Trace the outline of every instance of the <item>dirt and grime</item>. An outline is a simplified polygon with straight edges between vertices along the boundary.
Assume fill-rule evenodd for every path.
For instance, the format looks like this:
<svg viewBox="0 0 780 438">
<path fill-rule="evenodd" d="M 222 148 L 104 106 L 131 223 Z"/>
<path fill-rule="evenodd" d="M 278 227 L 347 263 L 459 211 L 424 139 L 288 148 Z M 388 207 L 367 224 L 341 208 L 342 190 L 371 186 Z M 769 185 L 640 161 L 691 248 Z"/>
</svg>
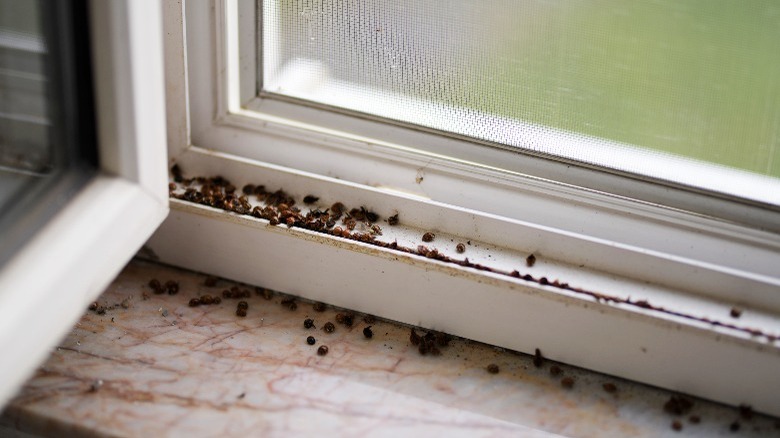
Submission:
<svg viewBox="0 0 780 438">
<path fill-rule="evenodd" d="M 454 264 L 462 267 L 510 277 L 514 279 L 559 289 L 578 295 L 587 296 L 599 303 L 631 306 L 748 334 L 754 337 L 763 337 L 770 343 L 780 340 L 780 335 L 765 332 L 759 329 L 742 326 L 708 317 L 695 315 L 655 305 L 646 300 L 619 297 L 573 286 L 566 282 L 541 276 L 536 276 L 516 270 L 508 271 L 469 261 L 468 257 L 461 259 L 449 256 L 438 249 L 420 245 L 413 248 L 401 245 L 396 241 L 383 241 L 376 237 L 382 235 L 382 228 L 373 222 L 380 220 L 380 216 L 365 206 L 348 209 L 343 202 L 337 202 L 323 210 L 315 204 L 319 199 L 318 195 L 308 194 L 308 213 L 296 206 L 296 199 L 282 189 L 270 190 L 260 184 L 248 184 L 244 186 L 243 195 L 236 195 L 234 186 L 222 176 L 185 178 L 182 169 L 175 165 L 171 170 L 175 184 L 169 187 L 170 197 L 268 221 L 272 225 L 282 224 L 288 227 L 297 227 L 408 254 L 417 255 L 442 262 Z M 524 261 L 528 268 L 533 267 L 539 258 L 531 253 Z M 421 239 L 425 243 L 433 241 L 434 235 L 431 231 L 424 233 Z M 387 219 L 388 224 L 395 226 L 398 222 L 397 213 Z M 743 311 L 733 308 L 730 315 L 733 319 L 739 318 Z M 252 197 L 262 205 L 251 205 L 248 197 Z M 289 306 L 293 311 L 297 306 L 293 303 Z M 158 289 L 151 288 L 157 294 Z"/>
</svg>

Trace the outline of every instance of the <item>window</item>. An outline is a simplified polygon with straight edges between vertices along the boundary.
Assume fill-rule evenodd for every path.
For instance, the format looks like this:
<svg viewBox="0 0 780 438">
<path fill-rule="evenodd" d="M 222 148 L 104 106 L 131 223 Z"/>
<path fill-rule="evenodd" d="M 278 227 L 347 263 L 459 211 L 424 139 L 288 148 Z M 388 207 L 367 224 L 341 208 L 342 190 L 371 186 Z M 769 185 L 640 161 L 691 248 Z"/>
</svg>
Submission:
<svg viewBox="0 0 780 438">
<path fill-rule="evenodd" d="M 504 0 L 455 2 L 305 1 L 263 2 L 261 21 L 261 96 L 292 99 L 462 136 L 481 142 L 569 159 L 777 205 L 780 147 L 777 135 L 780 65 L 772 43 L 780 38 L 775 4 L 760 1 L 747 8 L 722 1 L 717 7 L 701 1 L 625 4 L 619 1 L 603 1 L 585 5 Z"/>
<path fill-rule="evenodd" d="M 2 154 L 0 218 L 0 343 L 4 355 L 0 362 L 0 404 L 12 395 L 83 312 L 89 302 L 97 297 L 167 215 L 163 82 L 160 12 L 155 2 L 94 2 L 90 8 L 84 0 L 49 2 L 0 2 L 0 150 Z"/>
<path fill-rule="evenodd" d="M 728 403 L 747 403 L 759 410 L 777 415 L 778 390 L 773 375 L 778 366 L 780 241 L 775 193 L 765 192 L 757 199 L 739 199 L 733 194 L 714 195 L 668 182 L 661 183 L 505 148 L 485 147 L 464 136 L 451 136 L 332 107 L 333 102 L 302 103 L 300 97 L 267 92 L 268 71 L 258 77 L 258 65 L 288 65 L 266 48 L 266 10 L 277 2 L 224 1 L 166 4 L 166 65 L 169 154 L 187 178 L 221 175 L 240 190 L 245 184 L 262 185 L 269 191 L 280 189 L 297 199 L 302 211 L 327 208 L 338 202 L 377 213 L 382 235 L 341 237 L 305 226 L 272 225 L 269 220 L 185 200 L 185 184 L 174 189 L 170 215 L 146 246 L 161 261 L 527 352 L 540 348 L 553 359 Z M 310 207 L 301 202 L 307 194 L 317 198 Z M 398 226 L 382 222 L 398 214 Z M 426 231 L 436 235 L 429 243 L 421 238 Z M 310 31 L 303 14 L 300 32 Z M 310 70 L 291 67 L 290 75 Z M 263 203 L 250 196 L 253 208 Z M 778 182 L 766 177 L 767 188 Z"/>
</svg>

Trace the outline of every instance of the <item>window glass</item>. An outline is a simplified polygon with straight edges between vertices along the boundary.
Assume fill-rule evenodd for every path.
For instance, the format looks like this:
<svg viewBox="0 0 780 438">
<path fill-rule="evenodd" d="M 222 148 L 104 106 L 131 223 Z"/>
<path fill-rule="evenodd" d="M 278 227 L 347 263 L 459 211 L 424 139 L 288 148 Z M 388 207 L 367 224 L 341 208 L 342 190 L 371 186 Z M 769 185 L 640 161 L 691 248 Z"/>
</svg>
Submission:
<svg viewBox="0 0 780 438">
<path fill-rule="evenodd" d="M 0 237 L 0 264 L 4 261 L 72 196 L 74 190 L 82 185 L 95 171 L 97 158 L 93 124 L 90 67 L 85 3 L 80 1 L 54 2 L 0 0 Z"/>
<path fill-rule="evenodd" d="M 16 180 L 24 178 L 24 173 L 12 175 L 11 169 L 24 172 L 39 173 L 46 172 L 51 164 L 46 93 L 46 74 L 44 70 L 45 48 L 39 6 L 36 2 L 17 2 L 9 0 L 0 0 L 0 164 L 6 168 L 2 174 L 5 181 L 11 179 Z M 4 183 L 4 190 L 9 187 Z"/>
<path fill-rule="evenodd" d="M 694 168 L 733 169 L 769 177 L 760 180 L 775 185 L 780 179 L 780 57 L 776 46 L 780 40 L 780 4 L 772 0 L 737 2 L 729 0 L 663 0 L 636 2 L 613 0 L 578 2 L 535 0 L 440 1 L 293 0 L 261 2 L 262 91 L 412 124 L 481 140 L 653 176 L 658 172 L 658 157 L 707 165 Z M 718 177 L 702 174 L 697 183 L 706 188 L 718 189 Z M 679 171 L 664 173 L 664 179 L 687 170 L 683 166 Z"/>
</svg>

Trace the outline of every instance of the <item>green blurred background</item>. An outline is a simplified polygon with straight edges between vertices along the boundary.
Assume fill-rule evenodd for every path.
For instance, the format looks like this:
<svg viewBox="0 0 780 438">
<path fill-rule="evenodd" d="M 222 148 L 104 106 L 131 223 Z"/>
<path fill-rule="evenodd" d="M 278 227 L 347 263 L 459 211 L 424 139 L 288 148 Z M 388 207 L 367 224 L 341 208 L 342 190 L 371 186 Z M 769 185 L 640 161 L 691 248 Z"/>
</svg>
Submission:
<svg viewBox="0 0 780 438">
<path fill-rule="evenodd" d="M 584 2 L 556 2 L 554 6 L 537 8 L 531 23 L 515 19 L 514 24 L 527 29 L 507 29 L 509 19 L 500 21 L 505 43 L 480 68 L 479 76 L 490 78 L 492 92 L 489 99 L 471 100 L 470 105 L 485 111 L 561 129 L 613 140 L 768 175 L 780 178 L 780 2 L 748 0 L 623 1 L 605 0 Z"/>
<path fill-rule="evenodd" d="M 394 0 L 282 0 L 276 3 L 279 15 L 278 42 L 283 63 L 293 59 L 314 59 L 328 66 L 330 77 L 372 90 L 409 95 L 441 105 L 473 109 L 500 116 L 728 166 L 780 178 L 780 0 L 600 0 L 578 1 L 523 0 Z M 486 140 L 500 133 L 501 125 L 479 127 Z"/>
</svg>

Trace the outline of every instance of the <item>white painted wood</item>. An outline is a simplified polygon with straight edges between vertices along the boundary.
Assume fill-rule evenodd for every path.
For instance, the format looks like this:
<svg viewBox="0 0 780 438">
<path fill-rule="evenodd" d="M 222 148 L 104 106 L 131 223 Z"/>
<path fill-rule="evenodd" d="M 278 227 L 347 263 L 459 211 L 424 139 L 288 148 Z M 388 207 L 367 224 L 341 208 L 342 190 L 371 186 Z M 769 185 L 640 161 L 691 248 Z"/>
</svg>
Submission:
<svg viewBox="0 0 780 438">
<path fill-rule="evenodd" d="M 83 189 L 0 269 L 0 375 L 0 407 L 11 396 L 85 310 L 88 303 L 96 298 L 167 215 L 168 207 L 160 4 L 152 0 L 92 2 L 90 11 L 92 47 L 99 130 L 100 174 Z"/>
</svg>

